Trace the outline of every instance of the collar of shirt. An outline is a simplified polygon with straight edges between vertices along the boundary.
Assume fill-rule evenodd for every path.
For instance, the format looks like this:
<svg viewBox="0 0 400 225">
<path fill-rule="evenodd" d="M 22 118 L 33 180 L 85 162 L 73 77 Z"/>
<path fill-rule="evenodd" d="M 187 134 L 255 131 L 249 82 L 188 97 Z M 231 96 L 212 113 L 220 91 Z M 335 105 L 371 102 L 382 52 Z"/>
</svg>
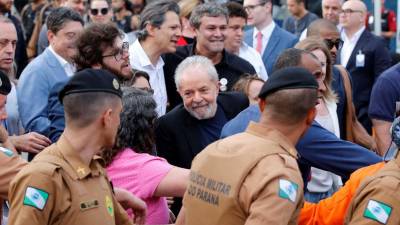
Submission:
<svg viewBox="0 0 400 225">
<path fill-rule="evenodd" d="M 345 29 L 342 30 L 341 37 L 344 42 L 357 43 L 360 37 L 364 31 L 365 30 L 365 26 L 364 26 L 354 34 L 352 38 L 349 39 L 346 34 Z"/>
<path fill-rule="evenodd" d="M 57 148 L 66 161 L 72 168 L 75 174 L 78 178 L 78 179 L 82 179 L 86 177 L 90 174 L 94 175 L 98 175 L 97 176 L 101 174 L 101 172 L 95 162 L 96 161 L 101 159 L 100 157 L 96 156 L 94 156 L 89 165 L 86 165 L 71 144 L 66 138 L 63 134 L 59 139 L 56 144 Z"/>
<path fill-rule="evenodd" d="M 297 159 L 298 158 L 297 154 L 297 150 L 296 150 L 294 145 L 290 142 L 288 138 L 283 135 L 282 133 L 275 129 L 271 129 L 264 126 L 262 124 L 251 121 L 249 125 L 246 130 L 246 132 L 254 135 L 262 137 L 277 143 L 278 144 L 287 152 L 293 157 Z"/>
<path fill-rule="evenodd" d="M 163 68 L 164 64 L 162 57 L 159 57 L 159 58 L 156 65 L 153 65 L 150 60 L 146 52 L 145 52 L 138 39 L 132 44 L 132 45 L 130 49 L 130 55 L 132 55 L 132 62 L 135 58 L 134 62 L 135 61 L 139 63 L 141 67 L 148 67 L 148 66 L 152 67 L 156 69 L 160 69 Z M 131 65 L 135 65 L 132 63 L 131 61 Z"/>
<path fill-rule="evenodd" d="M 65 60 L 65 59 L 55 52 L 51 45 L 49 45 L 49 50 L 53 53 L 57 60 L 63 68 L 68 76 L 72 76 L 75 73 L 76 69 L 74 65 Z"/>
<path fill-rule="evenodd" d="M 269 40 L 275 27 L 276 26 L 274 22 L 272 21 L 269 25 L 265 27 L 261 30 L 260 30 L 263 36 L 263 41 L 265 40 Z M 257 35 L 259 31 L 257 28 L 254 28 L 253 37 L 254 41 L 255 40 L 257 39 Z"/>
</svg>

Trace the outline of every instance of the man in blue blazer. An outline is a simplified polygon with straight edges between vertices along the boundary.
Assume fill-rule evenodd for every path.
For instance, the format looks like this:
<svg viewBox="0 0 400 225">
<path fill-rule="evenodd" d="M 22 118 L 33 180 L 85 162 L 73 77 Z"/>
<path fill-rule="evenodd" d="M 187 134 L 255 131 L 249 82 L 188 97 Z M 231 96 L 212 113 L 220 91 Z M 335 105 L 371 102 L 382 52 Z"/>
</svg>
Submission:
<svg viewBox="0 0 400 225">
<path fill-rule="evenodd" d="M 263 61 L 268 74 L 272 73 L 273 66 L 280 53 L 285 49 L 293 47 L 297 42 L 297 37 L 294 35 L 284 30 L 274 23 L 272 16 L 272 4 L 271 0 L 244 0 L 244 7 L 248 14 L 247 24 L 255 27 L 245 32 L 244 42 L 256 49 L 262 56 Z"/>
<path fill-rule="evenodd" d="M 47 20 L 47 25 L 49 29 L 48 36 L 50 46 L 40 55 L 31 62 L 25 69 L 21 75 L 17 89 L 18 95 L 18 103 L 21 120 L 26 131 L 34 131 L 42 134 L 48 136 L 50 122 L 48 118 L 48 96 L 53 86 L 60 82 L 66 83 L 68 77 L 73 75 L 75 69 L 72 63 L 72 58 L 76 52 L 76 40 L 83 28 L 83 21 L 80 15 L 76 12 L 67 8 L 61 7 L 53 11 L 49 16 Z"/>
<path fill-rule="evenodd" d="M 356 1 L 352 0 L 344 3 L 342 7 L 342 12 L 340 15 L 340 23 L 343 28 L 341 35 L 341 38 L 344 42 L 342 47 L 337 54 L 337 62 L 346 67 L 349 72 L 352 79 L 353 89 L 354 103 L 358 119 L 370 134 L 373 126 L 368 116 L 368 108 L 370 100 L 371 91 L 374 84 L 379 75 L 388 68 L 390 67 L 391 63 L 390 54 L 383 39 L 374 35 L 365 29 L 365 18 L 367 14 L 367 9 L 365 5 L 362 1 Z"/>
</svg>

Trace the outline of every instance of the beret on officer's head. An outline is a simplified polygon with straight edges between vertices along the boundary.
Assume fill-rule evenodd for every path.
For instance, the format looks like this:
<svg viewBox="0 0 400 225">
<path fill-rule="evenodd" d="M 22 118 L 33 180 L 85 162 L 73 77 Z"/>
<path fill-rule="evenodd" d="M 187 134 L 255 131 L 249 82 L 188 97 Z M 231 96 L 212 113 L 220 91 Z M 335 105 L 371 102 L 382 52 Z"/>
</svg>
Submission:
<svg viewBox="0 0 400 225">
<path fill-rule="evenodd" d="M 114 94 L 122 98 L 122 93 L 119 82 L 116 76 L 106 70 L 100 69 L 84 69 L 74 74 L 71 78 L 59 93 L 58 97 L 61 103 L 64 97 L 70 94 L 78 93 L 101 92 L 107 93 Z"/>
<path fill-rule="evenodd" d="M 11 89 L 11 84 L 10 80 L 6 74 L 2 71 L 0 69 L 0 94 L 4 95 L 8 95 L 10 93 Z"/>
<path fill-rule="evenodd" d="M 301 67 L 285 67 L 287 68 L 280 69 L 276 71 L 271 74 L 266 82 L 263 86 L 260 92 L 258 97 L 263 99 L 269 95 L 277 91 L 287 89 L 318 89 L 318 83 L 314 75 L 307 70 Z"/>
</svg>

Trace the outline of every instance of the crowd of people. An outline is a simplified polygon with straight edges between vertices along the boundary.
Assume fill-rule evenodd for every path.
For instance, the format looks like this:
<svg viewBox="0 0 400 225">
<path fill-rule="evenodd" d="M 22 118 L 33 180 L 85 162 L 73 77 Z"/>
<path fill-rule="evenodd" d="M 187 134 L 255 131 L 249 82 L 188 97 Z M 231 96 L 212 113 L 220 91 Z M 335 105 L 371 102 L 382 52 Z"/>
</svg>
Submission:
<svg viewBox="0 0 400 225">
<path fill-rule="evenodd" d="M 392 11 L 383 8 L 383 37 L 378 37 L 370 31 L 371 16 L 362 0 L 321 0 L 321 15 L 311 12 L 310 0 L 287 0 L 286 4 L 289 13 L 280 24 L 275 14 L 282 2 L 268 0 L 218 1 L 188 0 L 32 0 L 21 5 L 22 1 L 0 0 L 0 225 L 51 224 L 184 224 L 192 225 L 279 224 L 323 225 L 340 224 L 400 224 L 400 155 L 398 151 L 400 144 L 400 113 L 400 65 L 390 53 L 388 42 L 395 32 Z"/>
</svg>

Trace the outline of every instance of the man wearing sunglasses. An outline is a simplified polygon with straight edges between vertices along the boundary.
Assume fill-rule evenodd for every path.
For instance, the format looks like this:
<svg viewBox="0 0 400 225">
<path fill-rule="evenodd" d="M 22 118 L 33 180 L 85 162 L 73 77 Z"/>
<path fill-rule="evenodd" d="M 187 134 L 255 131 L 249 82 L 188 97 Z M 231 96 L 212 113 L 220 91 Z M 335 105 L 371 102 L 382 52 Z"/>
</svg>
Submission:
<svg viewBox="0 0 400 225">
<path fill-rule="evenodd" d="M 120 81 L 128 80 L 132 78 L 132 69 L 129 62 L 128 43 L 122 41 L 123 34 L 121 32 L 114 24 L 108 23 L 104 24 L 98 23 L 94 23 L 85 28 L 77 41 L 77 56 L 73 59 L 79 71 L 86 68 L 105 69 L 117 76 Z M 53 142 L 57 141 L 64 129 L 65 123 L 63 107 L 58 98 L 58 92 L 61 90 L 65 83 L 60 83 L 54 87 L 49 94 L 49 110 L 50 126 L 49 137 Z"/>
<path fill-rule="evenodd" d="M 383 39 L 374 35 L 365 29 L 365 20 L 367 13 L 367 9 L 365 5 L 362 1 L 354 0 L 349 0 L 343 4 L 341 13 L 340 14 L 340 23 L 343 28 L 341 35 L 341 39 L 344 41 L 343 46 L 339 51 L 336 58 L 337 62 L 344 66 L 349 72 L 353 82 L 353 89 L 354 103 L 356 110 L 357 118 L 370 134 L 372 133 L 372 123 L 368 116 L 368 109 L 372 87 L 379 75 L 391 65 L 391 60 L 389 52 Z"/>
<path fill-rule="evenodd" d="M 109 0 L 92 0 L 90 4 L 90 8 L 89 13 L 90 21 L 94 23 L 106 23 L 111 21 L 113 14 L 112 10 L 111 9 L 111 2 L 110 4 Z"/>
</svg>

